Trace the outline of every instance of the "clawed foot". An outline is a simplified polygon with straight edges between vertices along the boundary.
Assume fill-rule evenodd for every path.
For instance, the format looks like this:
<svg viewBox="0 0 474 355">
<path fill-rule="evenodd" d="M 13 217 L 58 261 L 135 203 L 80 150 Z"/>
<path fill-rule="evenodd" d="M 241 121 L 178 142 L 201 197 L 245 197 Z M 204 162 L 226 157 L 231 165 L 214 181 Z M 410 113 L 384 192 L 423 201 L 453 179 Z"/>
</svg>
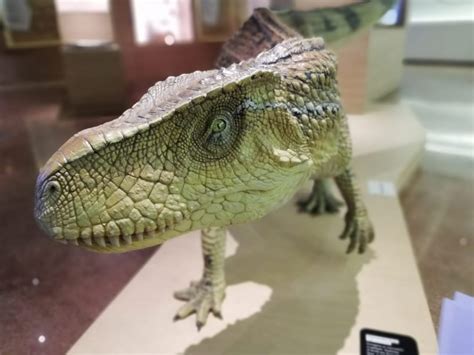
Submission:
<svg viewBox="0 0 474 355">
<path fill-rule="evenodd" d="M 332 195 L 330 190 L 321 185 L 321 188 L 314 188 L 310 195 L 306 199 L 298 201 L 297 203 L 300 212 L 308 213 L 314 215 L 319 215 L 329 213 L 336 213 L 340 210 L 338 209 L 344 204 Z"/>
<path fill-rule="evenodd" d="M 349 244 L 347 249 L 347 253 L 351 253 L 357 246 L 359 254 L 365 251 L 367 244 L 373 241 L 374 237 L 374 230 L 365 210 L 363 211 L 365 212 L 355 215 L 352 213 L 348 212 L 345 217 L 345 228 L 343 232 L 340 237 L 340 239 L 344 239 L 349 238 Z"/>
<path fill-rule="evenodd" d="M 221 311 L 221 307 L 224 296 L 224 288 L 215 289 L 210 282 L 202 280 L 198 282 L 192 282 L 189 288 L 175 292 L 174 297 L 179 300 L 187 301 L 178 311 L 173 320 L 178 320 L 183 319 L 196 312 L 196 324 L 199 331 L 206 323 L 210 311 L 218 318 L 222 319 Z"/>
</svg>

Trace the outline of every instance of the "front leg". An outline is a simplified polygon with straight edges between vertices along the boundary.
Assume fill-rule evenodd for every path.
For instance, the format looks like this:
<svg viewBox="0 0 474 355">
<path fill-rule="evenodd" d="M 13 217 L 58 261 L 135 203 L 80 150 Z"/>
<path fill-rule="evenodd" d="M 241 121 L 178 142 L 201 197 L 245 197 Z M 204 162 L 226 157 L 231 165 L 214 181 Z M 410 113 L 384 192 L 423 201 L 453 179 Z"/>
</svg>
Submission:
<svg viewBox="0 0 474 355">
<path fill-rule="evenodd" d="M 364 253 L 367 243 L 371 243 L 374 238 L 374 233 L 373 228 L 368 216 L 366 208 L 360 196 L 360 192 L 351 169 L 347 168 L 343 173 L 335 178 L 336 183 L 347 205 L 348 209 L 345 216 L 345 228 L 340 237 L 342 239 L 349 237 L 350 241 L 347 251 L 348 254 L 353 251 L 358 245 L 358 253 Z"/>
<path fill-rule="evenodd" d="M 209 312 L 212 311 L 215 316 L 221 318 L 221 306 L 225 293 L 225 278 L 224 271 L 225 251 L 226 229 L 222 227 L 211 227 L 201 230 L 201 236 L 202 248 L 204 260 L 204 267 L 203 276 L 200 281 L 192 282 L 189 288 L 175 292 L 174 297 L 180 300 L 187 301 L 178 311 L 175 317 L 176 320 L 185 318 L 193 313 L 196 313 L 196 324 L 199 330 L 206 323 Z"/>
</svg>

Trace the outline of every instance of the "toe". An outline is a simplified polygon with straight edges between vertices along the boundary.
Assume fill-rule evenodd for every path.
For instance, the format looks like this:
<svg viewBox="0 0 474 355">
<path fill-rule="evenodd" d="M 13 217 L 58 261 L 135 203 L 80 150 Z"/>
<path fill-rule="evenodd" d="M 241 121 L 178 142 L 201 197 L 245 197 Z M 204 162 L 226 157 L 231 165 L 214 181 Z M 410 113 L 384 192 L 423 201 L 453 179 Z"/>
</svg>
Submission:
<svg viewBox="0 0 474 355">
<path fill-rule="evenodd" d="M 374 230 L 371 224 L 369 226 L 368 236 L 367 240 L 369 244 L 370 243 L 374 240 L 375 235 Z"/>
<path fill-rule="evenodd" d="M 189 303 L 184 304 L 178 311 L 175 316 L 175 320 L 177 320 L 185 318 L 191 314 L 195 312 L 195 308 L 191 302 L 187 302 Z"/>
<path fill-rule="evenodd" d="M 196 322 L 198 329 L 205 325 L 209 314 L 210 308 L 210 300 L 206 299 L 205 299 L 199 307 L 196 314 Z"/>
<path fill-rule="evenodd" d="M 346 253 L 348 254 L 352 253 L 352 252 L 355 248 L 357 244 L 357 239 L 352 237 L 351 236 L 349 244 L 347 248 Z"/>
<path fill-rule="evenodd" d="M 190 285 L 190 287 L 174 292 L 173 296 L 177 299 L 183 301 L 189 301 L 194 298 L 195 298 L 197 293 L 198 287 L 198 283 L 194 281 L 192 281 Z"/>
<path fill-rule="evenodd" d="M 365 252 L 366 246 L 366 238 L 365 233 L 360 233 L 359 238 L 358 236 L 359 242 L 358 253 L 361 254 Z"/>
<path fill-rule="evenodd" d="M 349 221 L 350 222 L 346 222 L 344 230 L 341 234 L 339 238 L 343 240 L 347 238 L 353 234 L 354 224 L 353 222 Z"/>
<path fill-rule="evenodd" d="M 189 301 L 191 298 L 188 290 L 182 290 L 174 292 L 173 296 L 178 300 L 185 301 Z"/>
<path fill-rule="evenodd" d="M 220 299 L 214 298 L 213 305 L 211 309 L 211 310 L 215 316 L 221 319 L 222 319 L 222 305 L 224 296 L 219 298 Z"/>
<path fill-rule="evenodd" d="M 192 299 L 195 294 L 195 292 L 190 288 L 186 289 L 185 289 L 174 292 L 174 294 L 173 294 L 176 299 L 183 301 L 188 301 Z"/>
</svg>

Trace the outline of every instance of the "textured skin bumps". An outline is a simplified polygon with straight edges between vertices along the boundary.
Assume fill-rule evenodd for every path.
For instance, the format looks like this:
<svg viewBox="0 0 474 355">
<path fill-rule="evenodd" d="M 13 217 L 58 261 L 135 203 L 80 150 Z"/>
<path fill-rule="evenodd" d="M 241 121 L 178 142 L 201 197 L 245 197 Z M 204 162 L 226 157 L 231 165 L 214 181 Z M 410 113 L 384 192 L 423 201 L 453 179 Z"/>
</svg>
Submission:
<svg viewBox="0 0 474 355">
<path fill-rule="evenodd" d="M 187 74 L 158 83 L 133 107 L 116 120 L 78 133 L 61 147 L 50 159 L 40 173 L 37 183 L 36 215 L 43 228 L 57 239 L 64 240 L 98 251 L 106 252 L 125 251 L 155 245 L 186 231 L 210 227 L 219 227 L 245 222 L 259 218 L 290 198 L 299 186 L 311 175 L 335 175 L 350 161 L 350 149 L 345 118 L 341 110 L 335 79 L 336 66 L 333 54 L 325 50 L 322 39 L 299 40 L 289 40 L 249 61 L 218 70 Z"/>
<path fill-rule="evenodd" d="M 372 228 L 350 171 L 351 146 L 346 117 L 341 106 L 336 79 L 336 61 L 334 55 L 325 49 L 323 40 L 294 38 L 285 41 L 252 59 L 217 70 L 187 74 L 158 83 L 149 90 L 138 103 L 116 120 L 78 133 L 63 145 L 44 166 L 37 179 L 35 210 L 36 218 L 47 233 L 60 241 L 100 252 L 122 252 L 152 246 L 189 231 L 201 229 L 205 266 L 202 279 L 176 294 L 177 298 L 188 301 L 177 313 L 177 320 L 196 312 L 198 329 L 204 325 L 210 311 L 220 317 L 220 307 L 225 295 L 224 258 L 226 226 L 260 218 L 290 199 L 302 184 L 310 178 L 320 179 L 334 177 L 349 207 L 343 237 L 350 240 L 349 251 L 357 248 L 361 253 L 373 237 Z"/>
<path fill-rule="evenodd" d="M 241 29 L 224 45 L 217 63 L 225 69 L 193 73 L 170 78 L 153 86 L 141 100 L 116 120 L 78 133 L 62 146 L 43 167 L 37 180 L 35 214 L 44 231 L 61 241 L 103 252 L 127 251 L 158 244 L 172 237 L 194 229 L 202 229 L 204 268 L 202 279 L 174 296 L 187 302 L 177 311 L 176 320 L 195 313 L 198 330 L 204 325 L 210 312 L 219 317 L 225 293 L 224 259 L 226 226 L 259 218 L 290 198 L 302 183 L 310 177 L 315 181 L 312 195 L 300 206 L 307 211 L 336 211 L 338 203 L 325 186 L 328 178 L 334 177 L 348 207 L 342 238 L 349 238 L 348 252 L 357 248 L 360 253 L 375 236 L 349 165 L 351 150 L 346 117 L 341 108 L 335 76 L 336 68 L 334 56 L 325 50 L 322 39 L 301 40 L 302 36 L 324 35 L 332 43 L 372 24 L 393 4 L 395 0 L 372 0 L 339 8 L 305 12 L 287 11 L 274 13 L 265 9 L 257 9 Z"/>
<path fill-rule="evenodd" d="M 322 37 L 332 46 L 337 45 L 375 24 L 383 14 L 387 12 L 394 4 L 396 0 L 366 0 L 343 6 L 319 8 L 316 3 L 313 9 L 305 11 L 301 11 L 289 9 L 278 11 L 272 11 L 267 8 L 256 8 L 247 20 L 233 36 L 224 43 L 216 63 L 218 67 L 224 67 L 254 57 L 259 53 L 272 48 L 276 45 L 290 38 L 317 37 Z"/>
</svg>

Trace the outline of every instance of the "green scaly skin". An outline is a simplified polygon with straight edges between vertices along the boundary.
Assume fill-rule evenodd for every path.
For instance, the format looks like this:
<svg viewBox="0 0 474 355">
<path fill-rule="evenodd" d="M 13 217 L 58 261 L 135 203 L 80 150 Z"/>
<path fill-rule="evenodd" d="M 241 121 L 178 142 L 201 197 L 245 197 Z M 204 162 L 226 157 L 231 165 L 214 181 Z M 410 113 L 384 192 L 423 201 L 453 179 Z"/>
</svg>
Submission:
<svg viewBox="0 0 474 355">
<path fill-rule="evenodd" d="M 203 279 L 186 290 L 177 293 L 176 297 L 189 301 L 178 311 L 177 318 L 183 318 L 196 311 L 198 327 L 204 325 L 209 312 L 219 315 L 225 287 L 224 262 L 225 228 L 230 225 L 252 221 L 260 218 L 290 199 L 302 184 L 309 179 L 334 177 L 348 205 L 345 234 L 350 240 L 350 249 L 358 248 L 361 252 L 373 235 L 365 208 L 360 200 L 350 171 L 351 147 L 346 117 L 342 109 L 337 88 L 335 55 L 325 49 L 322 39 L 289 39 L 254 58 L 226 68 L 172 77 L 151 87 L 140 101 L 116 120 L 77 133 L 58 150 L 40 171 L 36 188 L 35 216 L 44 230 L 56 240 L 100 252 L 123 252 L 153 246 L 192 230 L 202 229 L 205 260 Z"/>
<path fill-rule="evenodd" d="M 364 0 L 359 2 L 352 4 L 328 8 L 316 8 L 312 10 L 304 11 L 286 10 L 273 12 L 278 20 L 282 22 L 287 26 L 295 30 L 304 37 L 322 36 L 326 42 L 333 46 L 346 41 L 362 31 L 367 29 L 373 25 L 395 4 L 396 0 Z"/>
<path fill-rule="evenodd" d="M 277 44 L 285 40 L 296 37 L 300 38 L 321 37 L 331 46 L 337 46 L 372 26 L 395 4 L 396 0 L 367 0 L 359 3 L 330 8 L 317 8 L 307 11 L 286 10 L 282 11 L 272 11 L 266 8 L 257 8 L 250 17 L 233 36 L 224 43 L 216 63 L 218 67 L 225 67 L 231 64 L 252 58 L 263 51 L 273 48 Z"/>
<path fill-rule="evenodd" d="M 231 38 L 224 43 L 216 63 L 216 67 L 224 67 L 256 56 L 263 51 L 272 48 L 277 44 L 287 39 L 320 36 L 324 38 L 326 42 L 333 46 L 337 46 L 374 25 L 384 13 L 394 5 L 395 0 L 368 0 L 363 2 L 332 8 L 317 8 L 307 11 L 286 10 L 282 11 L 272 11 L 266 8 L 256 8 L 252 15 Z M 331 191 L 329 179 L 314 179 L 312 192 L 309 197 L 298 202 L 300 211 L 315 215 L 337 212 L 342 203 L 335 198 Z"/>
<path fill-rule="evenodd" d="M 38 178 L 36 213 L 41 225 L 51 234 L 61 239 L 77 242 L 98 251 L 119 251 L 149 246 L 196 227 L 222 226 L 245 221 L 259 209 L 262 216 L 275 205 L 274 199 L 291 198 L 288 188 L 296 187 L 309 173 L 306 165 L 313 165 L 311 155 L 323 154 L 317 160 L 318 170 L 331 172 L 333 162 L 327 160 L 332 154 L 344 161 L 350 161 L 350 145 L 345 151 L 331 147 L 348 141 L 347 129 L 334 129 L 333 124 L 344 125 L 345 120 L 335 119 L 342 115 L 335 80 L 335 57 L 325 49 L 321 39 L 287 41 L 254 59 L 223 69 L 187 74 L 158 83 L 133 107 L 116 120 L 77 133 L 54 154 L 42 169 Z M 113 236 L 136 235 L 138 240 L 129 243 Z M 152 243 L 141 235 L 146 232 L 154 236 Z M 275 181 L 284 185 L 275 191 Z M 110 243 L 103 248 L 104 235 Z"/>
<path fill-rule="evenodd" d="M 361 4 L 304 13 L 292 11 L 275 13 L 262 9 L 257 10 L 236 35 L 225 44 L 217 64 L 222 68 L 243 60 L 249 60 L 225 69 L 187 74 L 158 83 L 131 109 L 114 121 L 78 133 L 62 146 L 43 167 L 37 180 L 35 215 L 42 228 L 58 241 L 100 252 L 121 252 L 153 246 L 192 230 L 201 229 L 204 259 L 203 278 L 186 289 L 175 293 L 175 297 L 188 302 L 177 312 L 176 319 L 184 318 L 195 312 L 198 329 L 204 325 L 210 312 L 219 317 L 225 292 L 224 260 L 226 226 L 258 219 L 289 199 L 310 176 L 316 182 L 307 204 L 325 212 L 329 203 L 337 207 L 325 187 L 328 178 L 333 176 L 348 206 L 346 225 L 341 237 L 350 239 L 348 253 L 357 247 L 360 253 L 373 238 L 373 231 L 349 166 L 351 148 L 346 118 L 341 107 L 335 79 L 335 57 L 325 50 L 321 39 L 301 40 L 302 36 L 322 35 L 333 43 L 350 36 L 371 25 L 391 6 L 394 0 L 372 0 Z M 271 48 L 256 59 L 249 58 Z"/>
</svg>

